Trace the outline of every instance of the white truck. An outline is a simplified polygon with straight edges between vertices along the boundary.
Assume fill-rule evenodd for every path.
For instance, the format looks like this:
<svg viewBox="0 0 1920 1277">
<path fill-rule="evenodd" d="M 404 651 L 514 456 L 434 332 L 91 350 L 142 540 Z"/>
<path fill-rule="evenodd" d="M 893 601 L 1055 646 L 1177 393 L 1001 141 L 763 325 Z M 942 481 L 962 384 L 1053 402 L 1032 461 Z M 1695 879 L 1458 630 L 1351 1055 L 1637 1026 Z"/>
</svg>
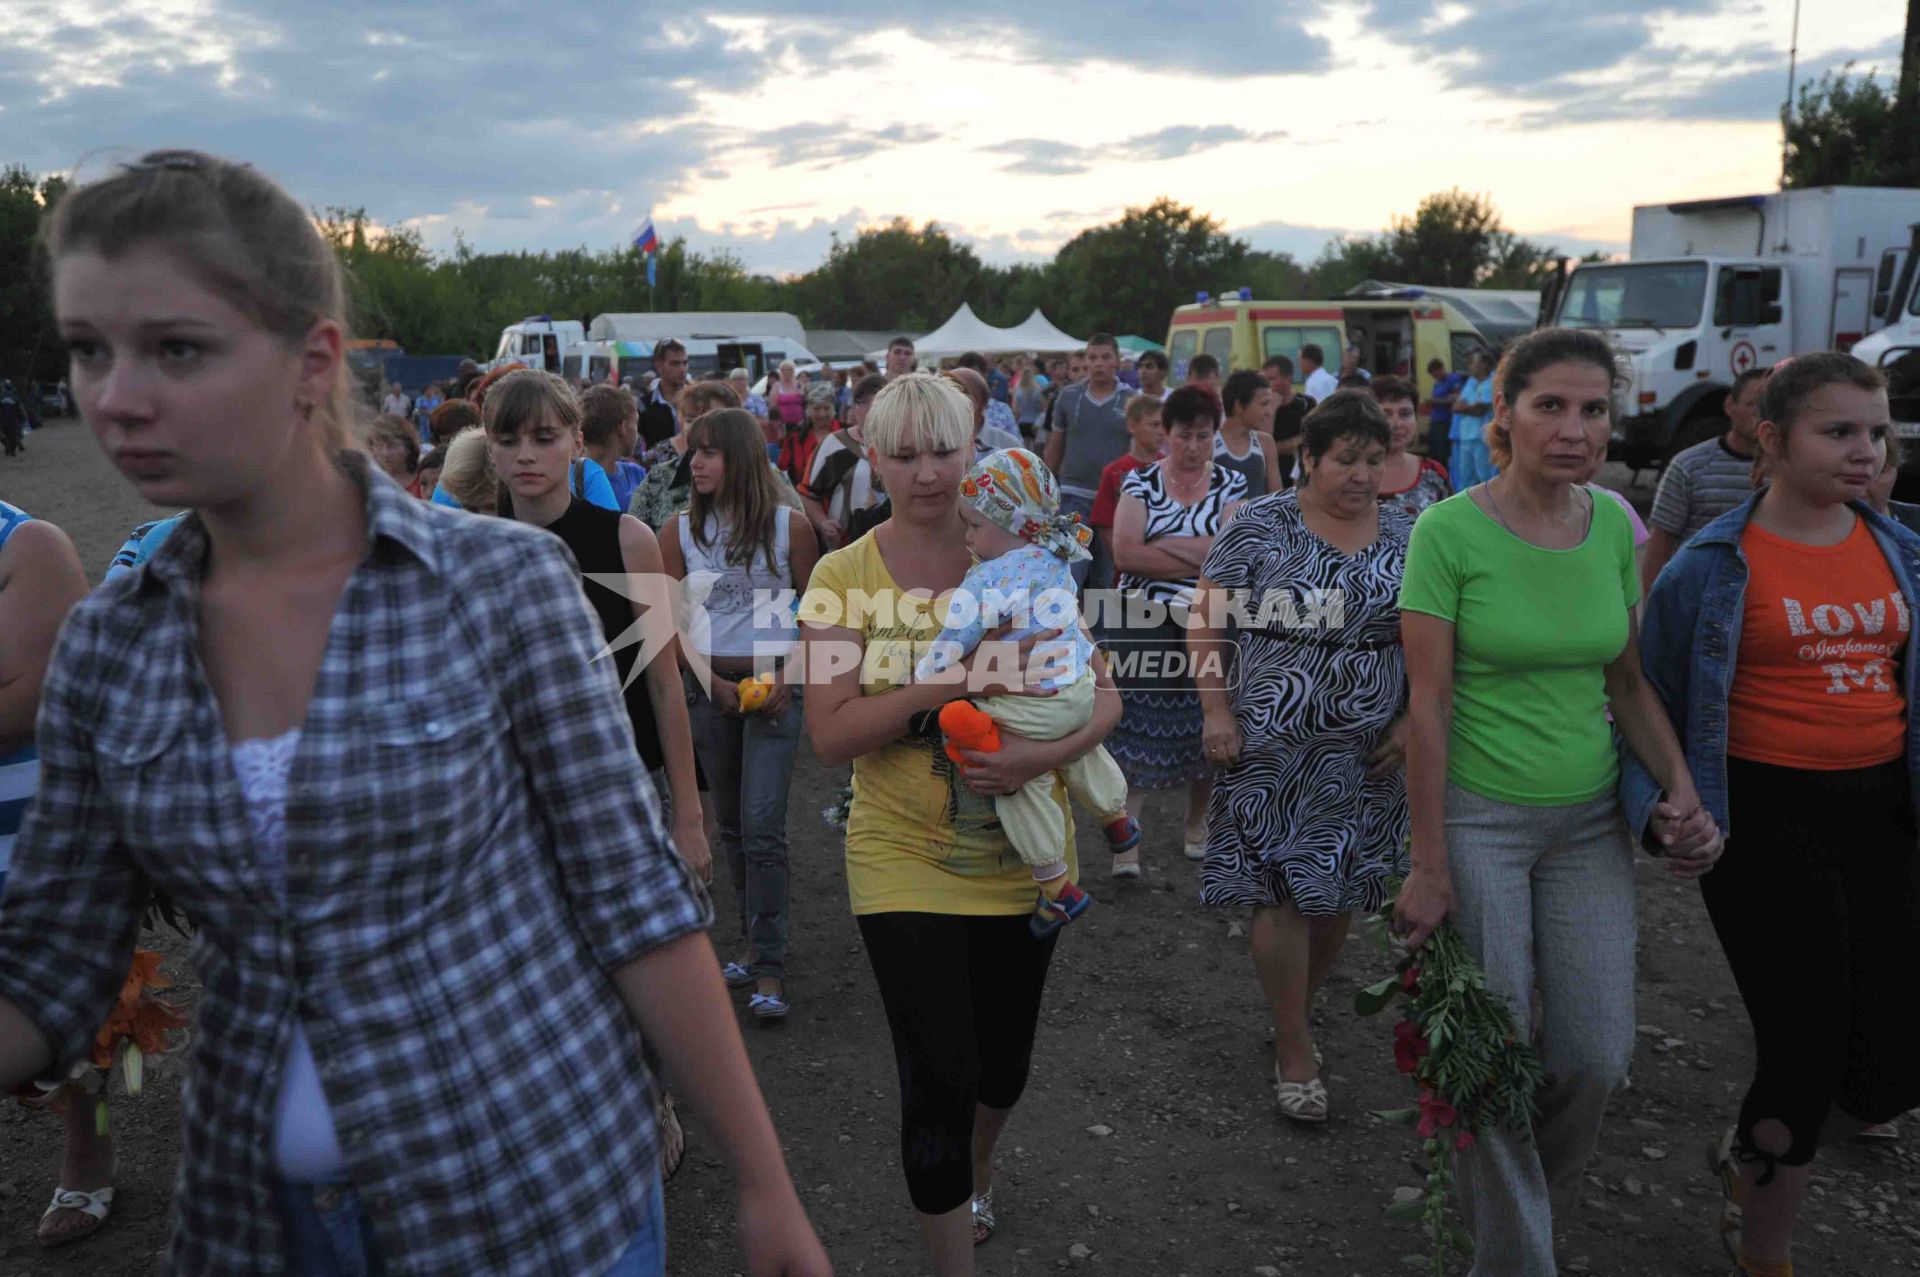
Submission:
<svg viewBox="0 0 1920 1277">
<path fill-rule="evenodd" d="M 503 329 L 490 368 L 514 361 L 565 376 L 598 382 L 651 371 L 653 345 L 670 336 L 679 339 L 688 352 L 690 374 L 697 378 L 741 367 L 755 380 L 788 359 L 811 371 L 820 363 L 804 345 L 804 331 L 793 316 L 778 312 L 700 313 L 660 313 L 609 313 L 594 317 L 590 324 L 535 315 Z"/>
<path fill-rule="evenodd" d="M 555 321 L 545 314 L 530 317 L 503 329 L 493 358 L 486 367 L 491 368 L 513 362 L 555 373 L 560 373 L 565 355 L 586 340 L 586 327 L 579 321 L 563 320 Z"/>
<path fill-rule="evenodd" d="M 1830 349 L 1846 350 L 1885 324 L 1889 316 L 1874 305 L 1884 279 L 1888 289 L 1901 275 L 1920 213 L 1920 189 L 1823 187 L 1773 193 L 1635 207 L 1629 261 L 1582 263 L 1551 286 L 1542 312 L 1558 325 L 1602 330 L 1619 352 L 1624 381 L 1616 390 L 1613 454 L 1636 468 L 1658 465 L 1675 452 L 1725 430 L 1724 401 L 1734 377 L 1752 367 L 1767 367 L 1793 354 Z"/>
<path fill-rule="evenodd" d="M 1876 278 L 1872 310 L 1884 326 L 1852 347 L 1853 355 L 1881 368 L 1888 378 L 1893 417 L 1902 439 L 1920 439 L 1920 222 L 1911 227 L 1912 237 L 1907 247 L 1887 255 Z M 1911 452 L 1907 471 L 1915 469 Z M 1896 493 L 1903 499 L 1910 499 L 1903 493 Z"/>
</svg>

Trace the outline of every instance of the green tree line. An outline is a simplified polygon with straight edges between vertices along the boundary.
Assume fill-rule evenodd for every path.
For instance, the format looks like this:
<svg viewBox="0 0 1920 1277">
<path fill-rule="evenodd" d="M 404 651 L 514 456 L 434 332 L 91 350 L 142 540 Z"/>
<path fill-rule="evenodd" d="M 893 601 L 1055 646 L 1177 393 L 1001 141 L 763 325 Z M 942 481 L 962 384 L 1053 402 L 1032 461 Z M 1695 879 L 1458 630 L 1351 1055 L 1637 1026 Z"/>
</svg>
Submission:
<svg viewBox="0 0 1920 1277">
<path fill-rule="evenodd" d="M 808 327 L 921 332 L 940 324 L 964 301 L 990 324 L 1014 325 L 1038 307 L 1065 330 L 1163 336 L 1172 310 L 1204 289 L 1216 295 L 1246 286 L 1259 298 L 1335 297 L 1367 278 L 1443 286 L 1534 287 L 1557 253 L 1507 231 L 1488 198 L 1455 190 L 1432 195 L 1383 233 L 1337 239 L 1310 263 L 1253 247 L 1212 217 L 1164 197 L 1074 236 L 1045 264 L 992 265 L 935 221 L 916 226 L 902 219 L 835 238 L 825 260 L 808 272 L 783 278 L 754 273 L 731 251 L 697 251 L 678 237 L 662 246 L 650 303 L 645 259 L 631 248 L 505 253 L 478 253 L 457 236 L 453 250 L 436 254 L 409 228 L 383 227 L 369 209 L 332 207 L 316 212 L 316 223 L 339 254 L 352 280 L 354 336 L 394 339 L 409 353 L 491 355 L 501 328 L 534 313 L 584 320 L 606 311 L 775 310 L 794 312 Z M 49 382 L 61 376 L 61 356 L 34 240 L 40 220 L 65 187 L 15 166 L 0 173 L 0 370 Z"/>
</svg>

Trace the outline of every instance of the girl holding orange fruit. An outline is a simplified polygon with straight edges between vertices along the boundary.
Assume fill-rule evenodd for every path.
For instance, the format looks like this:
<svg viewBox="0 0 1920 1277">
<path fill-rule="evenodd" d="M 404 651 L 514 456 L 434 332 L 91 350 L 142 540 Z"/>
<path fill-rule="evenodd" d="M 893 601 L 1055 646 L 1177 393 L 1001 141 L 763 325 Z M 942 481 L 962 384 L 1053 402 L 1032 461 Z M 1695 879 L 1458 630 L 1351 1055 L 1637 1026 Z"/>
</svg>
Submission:
<svg viewBox="0 0 1920 1277">
<path fill-rule="evenodd" d="M 802 689 L 777 677 L 798 640 L 793 601 L 806 586 L 817 557 L 817 542 L 803 513 L 782 507 L 775 475 L 765 463 L 764 437 L 750 412 L 724 408 L 699 417 L 689 426 L 690 505 L 661 526 L 660 543 L 666 573 L 681 580 L 688 611 L 679 636 L 690 666 L 687 692 L 694 738 L 738 904 L 744 949 L 723 971 L 730 988 L 752 988 L 749 1009 L 762 1022 L 781 1021 L 791 1010 L 785 987 L 788 928 L 788 794 L 802 728 Z"/>
</svg>

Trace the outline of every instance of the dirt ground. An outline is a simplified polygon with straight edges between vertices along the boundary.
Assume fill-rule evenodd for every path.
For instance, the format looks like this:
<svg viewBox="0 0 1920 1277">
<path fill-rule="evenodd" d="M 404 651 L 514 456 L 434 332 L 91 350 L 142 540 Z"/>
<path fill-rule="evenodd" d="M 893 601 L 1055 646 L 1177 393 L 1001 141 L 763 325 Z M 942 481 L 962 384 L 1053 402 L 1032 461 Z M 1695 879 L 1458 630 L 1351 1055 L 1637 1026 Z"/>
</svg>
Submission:
<svg viewBox="0 0 1920 1277">
<path fill-rule="evenodd" d="M 1392 1065 L 1389 1020 L 1355 1020 L 1352 993 L 1387 970 L 1387 958 L 1356 932 L 1317 1013 L 1335 1116 L 1322 1132 L 1289 1127 L 1272 1110 L 1270 1034 L 1246 952 L 1243 915 L 1199 906 L 1193 867 L 1180 858 L 1176 796 L 1148 801 L 1147 878 L 1118 888 L 1105 879 L 1094 840 L 1081 843 L 1098 905 L 1064 935 L 1052 975 L 1030 1089 L 1004 1141 L 996 1185 L 1001 1232 L 978 1256 L 982 1275 L 1042 1274 L 1075 1267 L 1124 1275 L 1368 1277 L 1395 1271 L 1418 1240 L 1412 1226 L 1383 1218 L 1395 1188 L 1417 1183 L 1411 1134 L 1368 1113 L 1407 1102 L 1407 1087 Z M 849 912 L 836 833 L 819 816 L 845 776 L 804 754 L 792 791 L 792 1018 L 779 1030 L 741 1023 L 803 1199 L 841 1273 L 920 1274 L 925 1265 L 897 1166 L 897 1094 L 885 1024 Z M 1563 1223 L 1562 1271 L 1592 1274 L 1724 1274 L 1728 1269 L 1714 1234 L 1717 1190 L 1703 1169 L 1702 1148 L 1730 1120 L 1751 1065 L 1746 1022 L 1696 892 L 1642 861 L 1639 1040 L 1631 1088 L 1614 1103 L 1582 1207 Z M 140 1098 L 113 1102 L 120 1163 L 113 1219 L 90 1241 L 45 1253 L 32 1236 L 60 1154 L 57 1121 L 0 1103 L 0 1274 L 147 1274 L 164 1245 L 177 1143 L 179 1062 L 169 1062 Z M 1804 1224 L 1797 1266 L 1802 1274 L 1863 1277 L 1920 1270 L 1920 1124 L 1910 1124 L 1906 1144 L 1842 1147 L 1823 1161 Z M 99 458 L 79 423 L 62 420 L 33 435 L 24 458 L 0 462 L 0 496 L 66 528 L 96 580 L 129 527 L 154 515 Z M 682 1277 L 739 1274 L 729 1177 L 695 1120 L 688 1166 L 668 1190 L 671 1272 Z M 175 973 L 187 976 L 181 945 L 165 943 Z"/>
</svg>

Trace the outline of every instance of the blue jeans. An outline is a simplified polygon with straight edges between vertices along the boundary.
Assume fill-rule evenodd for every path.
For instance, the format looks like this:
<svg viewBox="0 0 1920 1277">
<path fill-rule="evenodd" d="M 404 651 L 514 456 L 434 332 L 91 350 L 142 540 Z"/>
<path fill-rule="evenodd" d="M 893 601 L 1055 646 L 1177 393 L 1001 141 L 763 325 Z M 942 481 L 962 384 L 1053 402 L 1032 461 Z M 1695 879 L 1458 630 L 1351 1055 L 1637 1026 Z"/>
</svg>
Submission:
<svg viewBox="0 0 1920 1277">
<path fill-rule="evenodd" d="M 386 1271 L 368 1221 L 355 1190 L 349 1185 L 306 1185 L 281 1182 L 277 1187 L 287 1233 L 288 1269 L 296 1277 L 383 1277 Z M 607 1271 L 605 1277 L 663 1277 L 665 1271 L 666 1239 L 661 1181 L 655 1176 L 648 1190 L 647 1220 L 630 1246 Z"/>
<path fill-rule="evenodd" d="M 1112 589 L 1114 576 L 1113 567 L 1097 535 L 1088 547 L 1093 558 L 1072 563 L 1070 569 L 1077 586 L 1083 591 Z M 1063 492 L 1059 496 L 1058 509 L 1061 516 L 1078 514 L 1084 524 L 1091 514 L 1092 500 Z"/>
<path fill-rule="evenodd" d="M 724 851 L 739 910 L 742 932 L 752 951 L 752 975 L 784 980 L 788 945 L 789 883 L 787 816 L 790 785 L 802 730 L 803 690 L 795 686 L 790 704 L 775 718 L 764 714 L 726 715 L 689 679 L 688 700 L 693 740 L 715 810 L 720 849 Z"/>
</svg>

